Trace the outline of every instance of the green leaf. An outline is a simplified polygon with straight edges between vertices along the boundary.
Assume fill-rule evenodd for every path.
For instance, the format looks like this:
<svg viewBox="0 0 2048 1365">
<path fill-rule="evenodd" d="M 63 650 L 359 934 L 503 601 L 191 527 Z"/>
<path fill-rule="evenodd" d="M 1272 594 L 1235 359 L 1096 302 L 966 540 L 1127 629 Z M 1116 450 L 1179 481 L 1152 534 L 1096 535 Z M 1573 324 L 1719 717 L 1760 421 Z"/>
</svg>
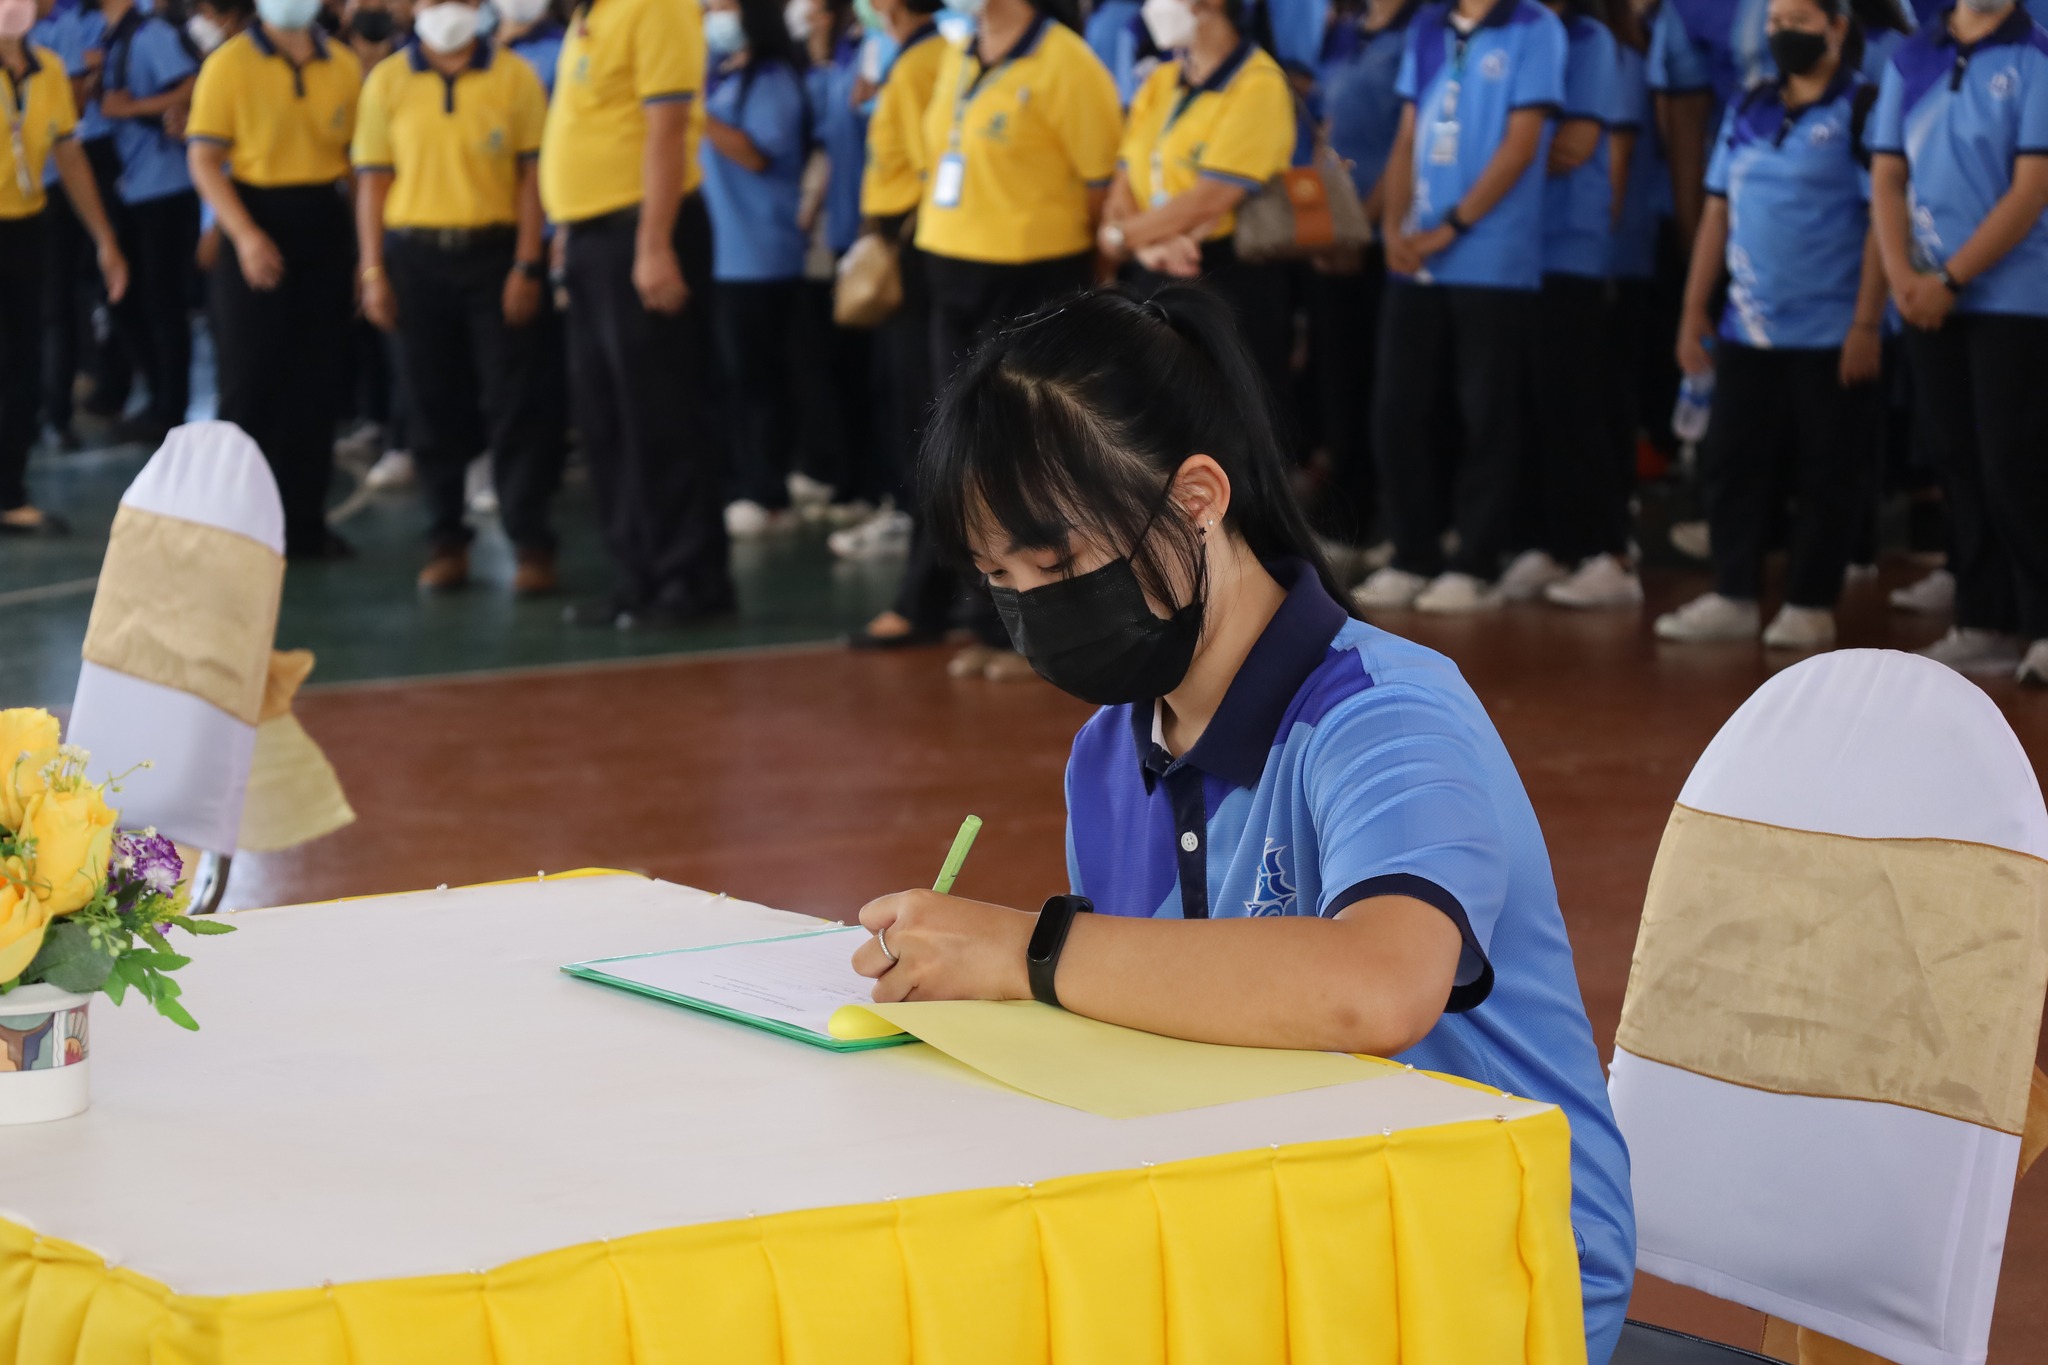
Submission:
<svg viewBox="0 0 2048 1365">
<path fill-rule="evenodd" d="M 123 1002 L 127 989 L 127 985 L 117 972 L 110 975 L 103 984 L 102 988 L 108 996 L 111 1002 L 118 1007 Z"/>
<path fill-rule="evenodd" d="M 136 931 L 137 935 L 152 948 L 162 954 L 171 954 L 173 951 L 167 941 L 150 924 L 139 925 Z"/>
<path fill-rule="evenodd" d="M 115 974 L 153 1004 L 158 996 L 154 983 L 155 979 L 143 965 L 136 960 L 138 954 L 129 954 L 116 959 Z"/>
<path fill-rule="evenodd" d="M 170 917 L 169 922 L 190 933 L 203 936 L 218 935 L 236 932 L 237 926 L 217 921 L 210 917 L 198 918 L 182 915 Z"/>
<path fill-rule="evenodd" d="M 156 1008 L 162 1016 L 190 1031 L 197 1031 L 199 1026 L 194 1018 L 176 1000 L 167 997 L 156 1000 Z"/>
<path fill-rule="evenodd" d="M 134 960 L 155 971 L 166 972 L 178 970 L 191 962 L 190 958 L 166 950 L 159 952 L 134 951 L 124 955 L 125 958 Z"/>
<path fill-rule="evenodd" d="M 85 923 L 64 917 L 47 928 L 41 947 L 24 975 L 25 979 L 45 982 L 62 990 L 89 995 L 102 988 L 116 967 L 115 954 L 103 944 L 95 944 Z"/>
</svg>

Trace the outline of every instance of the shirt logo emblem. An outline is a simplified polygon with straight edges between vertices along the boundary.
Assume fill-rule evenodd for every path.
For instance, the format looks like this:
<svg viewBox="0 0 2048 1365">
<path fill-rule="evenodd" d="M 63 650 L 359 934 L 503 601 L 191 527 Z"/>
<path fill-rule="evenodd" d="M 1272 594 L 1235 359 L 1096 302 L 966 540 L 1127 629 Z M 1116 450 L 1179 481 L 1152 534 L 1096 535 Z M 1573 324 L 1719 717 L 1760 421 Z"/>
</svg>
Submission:
<svg viewBox="0 0 2048 1365">
<path fill-rule="evenodd" d="M 503 129 L 493 129 L 488 135 L 485 142 L 485 150 L 489 153 L 494 155 L 503 153 L 505 142 Z"/>
<path fill-rule="evenodd" d="M 1285 916 L 1295 911 L 1296 891 L 1281 863 L 1281 856 L 1288 848 L 1268 838 L 1264 843 L 1261 865 L 1251 899 L 1245 902 L 1246 915 L 1253 917 Z"/>
<path fill-rule="evenodd" d="M 1823 146 L 1830 142 L 1836 135 L 1838 131 L 1836 125 L 1831 122 L 1823 122 L 1813 126 L 1809 135 L 1810 143 L 1815 146 Z"/>
<path fill-rule="evenodd" d="M 991 116 L 986 126 L 985 135 L 989 140 L 997 142 L 1006 142 L 1008 135 L 1008 114 L 1003 112 L 997 112 Z"/>
<path fill-rule="evenodd" d="M 1495 50 L 1487 54 L 1482 60 L 1479 67 L 1481 75 L 1489 80 L 1496 81 L 1500 80 L 1507 74 L 1508 64 L 1505 54 Z"/>
<path fill-rule="evenodd" d="M 1989 92 L 1994 99 L 2004 100 L 2011 97 L 2017 86 L 2017 72 L 2015 68 L 2008 68 L 1994 75 L 1989 82 Z"/>
</svg>

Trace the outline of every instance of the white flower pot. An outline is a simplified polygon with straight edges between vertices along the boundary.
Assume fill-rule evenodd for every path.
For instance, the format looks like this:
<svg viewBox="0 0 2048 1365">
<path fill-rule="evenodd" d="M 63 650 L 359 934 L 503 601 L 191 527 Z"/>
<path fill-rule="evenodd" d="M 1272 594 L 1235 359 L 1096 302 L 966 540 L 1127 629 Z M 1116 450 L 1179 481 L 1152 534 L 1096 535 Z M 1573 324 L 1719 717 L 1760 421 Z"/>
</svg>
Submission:
<svg viewBox="0 0 2048 1365">
<path fill-rule="evenodd" d="M 89 1103 L 89 1055 L 88 1006 L 92 997 L 63 991 L 47 984 L 24 986 L 0 997 L 0 1125 L 36 1123 L 70 1117 L 84 1111 Z"/>
</svg>

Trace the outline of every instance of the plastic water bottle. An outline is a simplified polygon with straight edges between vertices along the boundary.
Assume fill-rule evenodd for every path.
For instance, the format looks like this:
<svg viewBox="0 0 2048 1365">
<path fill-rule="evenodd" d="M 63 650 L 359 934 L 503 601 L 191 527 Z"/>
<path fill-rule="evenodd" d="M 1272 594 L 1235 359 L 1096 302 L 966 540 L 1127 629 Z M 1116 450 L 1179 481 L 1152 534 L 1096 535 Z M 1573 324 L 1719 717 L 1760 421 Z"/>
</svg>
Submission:
<svg viewBox="0 0 2048 1365">
<path fill-rule="evenodd" d="M 1715 384 L 1715 373 L 1710 370 L 1698 375 L 1689 374 L 1683 375 L 1672 417 L 1672 432 L 1684 443 L 1695 444 L 1701 440 L 1708 427 Z"/>
</svg>

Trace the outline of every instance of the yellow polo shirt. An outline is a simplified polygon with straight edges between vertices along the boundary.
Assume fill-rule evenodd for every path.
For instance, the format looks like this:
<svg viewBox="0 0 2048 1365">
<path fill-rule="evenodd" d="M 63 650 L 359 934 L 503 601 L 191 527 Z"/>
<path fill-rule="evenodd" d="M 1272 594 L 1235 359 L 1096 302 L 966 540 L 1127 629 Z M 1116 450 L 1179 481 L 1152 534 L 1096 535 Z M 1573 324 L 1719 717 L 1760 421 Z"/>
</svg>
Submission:
<svg viewBox="0 0 2048 1365">
<path fill-rule="evenodd" d="M 469 228 L 517 223 L 521 165 L 539 154 L 546 115 L 545 90 L 531 65 L 480 40 L 469 64 L 450 78 L 435 70 L 418 47 L 387 57 L 373 70 L 363 90 L 352 154 L 357 171 L 390 171 L 394 177 L 385 204 L 385 226 L 397 228 Z"/>
<path fill-rule="evenodd" d="M 923 188 L 923 122 L 949 45 L 929 21 L 904 45 L 882 83 L 868 127 L 866 164 L 861 183 L 861 214 L 870 217 L 893 217 L 916 209 Z"/>
<path fill-rule="evenodd" d="M 699 0 L 588 0 L 571 19 L 558 62 L 555 92 L 545 130 L 540 171 L 542 201 L 551 220 L 571 223 L 639 205 L 644 196 L 642 168 L 646 137 L 645 105 L 687 101 L 691 109 L 685 144 L 684 194 L 695 191 L 700 183 L 699 150 L 704 120 L 702 93 L 707 64 Z"/>
<path fill-rule="evenodd" d="M 985 71 L 972 50 L 948 43 L 924 122 L 926 178 L 919 206 L 917 245 L 941 256 L 990 263 L 1017 264 L 1077 255 L 1093 248 L 1088 191 L 1106 187 L 1113 175 L 1122 121 L 1114 80 L 1079 35 L 1041 13 L 1005 59 Z M 953 207 L 941 207 L 936 192 L 948 177 L 943 161 L 951 152 L 961 158 L 959 191 Z"/>
<path fill-rule="evenodd" d="M 1162 63 L 1143 84 L 1132 103 L 1119 160 L 1140 210 L 1154 207 L 1188 191 L 1202 178 L 1219 179 L 1256 193 L 1290 164 L 1296 139 L 1294 101 L 1284 73 L 1273 57 L 1247 40 L 1199 86 L 1187 86 L 1179 62 Z M 1235 228 L 1235 213 L 1220 218 L 1208 239 L 1227 237 Z"/>
<path fill-rule="evenodd" d="M 260 188 L 332 183 L 349 175 L 349 149 L 362 82 L 360 63 L 350 48 L 312 28 L 313 56 L 301 67 L 276 48 L 260 24 L 254 24 L 210 54 L 199 71 L 187 123 L 186 140 L 213 143 L 228 149 L 235 181 Z"/>
<path fill-rule="evenodd" d="M 0 138 L 0 219 L 17 220 L 40 214 L 48 200 L 43 183 L 46 164 L 54 144 L 71 136 L 78 121 L 70 83 L 62 57 L 41 46 L 25 45 L 27 68 L 18 86 L 11 72 L 0 66 L 0 99 L 6 100 L 0 114 L 11 130 Z M 18 123 L 23 163 L 17 164 L 12 127 Z"/>
</svg>

